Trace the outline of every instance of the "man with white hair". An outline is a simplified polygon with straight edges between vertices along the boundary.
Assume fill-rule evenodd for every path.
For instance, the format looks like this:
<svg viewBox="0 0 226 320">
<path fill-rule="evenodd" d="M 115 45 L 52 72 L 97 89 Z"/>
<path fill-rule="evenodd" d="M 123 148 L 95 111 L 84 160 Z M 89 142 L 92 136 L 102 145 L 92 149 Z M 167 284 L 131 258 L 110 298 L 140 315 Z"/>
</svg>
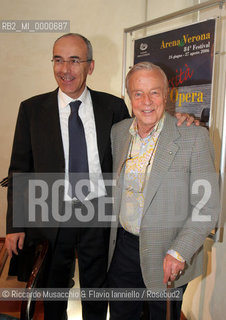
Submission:
<svg viewBox="0 0 226 320">
<path fill-rule="evenodd" d="M 134 119 L 126 119 L 113 126 L 112 133 L 113 168 L 117 181 L 114 192 L 114 213 L 117 219 L 112 227 L 110 239 L 109 278 L 109 284 L 111 288 L 146 288 L 156 293 L 156 299 L 148 302 L 150 319 L 159 320 L 166 320 L 167 303 L 161 299 L 157 299 L 166 288 L 169 280 L 180 295 L 180 301 L 172 301 L 170 307 L 171 319 L 180 320 L 182 297 L 188 282 L 202 273 L 203 247 L 204 240 L 215 226 L 219 211 L 219 194 L 217 178 L 214 165 L 214 152 L 206 129 L 201 127 L 183 125 L 178 127 L 174 118 L 165 112 L 167 103 L 168 83 L 166 75 L 160 67 L 148 62 L 142 62 L 135 65 L 129 72 L 126 79 L 127 90 L 131 101 Z M 142 301 L 133 301 L 110 301 L 110 320 L 139 320 L 142 308 Z"/>
</svg>

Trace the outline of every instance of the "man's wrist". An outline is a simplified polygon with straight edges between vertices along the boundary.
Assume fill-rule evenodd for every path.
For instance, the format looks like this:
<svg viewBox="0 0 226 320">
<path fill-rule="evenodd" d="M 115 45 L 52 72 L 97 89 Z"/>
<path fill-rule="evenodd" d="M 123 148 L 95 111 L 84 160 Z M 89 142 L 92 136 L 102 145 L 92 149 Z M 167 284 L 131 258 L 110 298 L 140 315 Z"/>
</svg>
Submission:
<svg viewBox="0 0 226 320">
<path fill-rule="evenodd" d="M 167 255 L 168 254 L 172 256 L 176 259 L 181 262 L 185 262 L 185 259 L 176 251 L 172 249 L 170 249 L 167 251 Z"/>
</svg>

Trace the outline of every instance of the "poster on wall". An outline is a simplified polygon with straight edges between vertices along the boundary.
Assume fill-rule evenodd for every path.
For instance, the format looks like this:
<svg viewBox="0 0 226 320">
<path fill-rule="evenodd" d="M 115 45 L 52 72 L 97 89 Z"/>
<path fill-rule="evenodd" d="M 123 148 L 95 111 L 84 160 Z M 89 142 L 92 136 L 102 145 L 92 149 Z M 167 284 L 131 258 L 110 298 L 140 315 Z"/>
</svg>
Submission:
<svg viewBox="0 0 226 320">
<path fill-rule="evenodd" d="M 170 109 L 174 108 L 177 112 L 188 113 L 192 114 L 201 121 L 208 125 L 210 112 L 211 102 L 212 81 L 213 69 L 214 44 L 216 19 L 211 19 L 206 21 L 158 34 L 135 40 L 134 49 L 134 64 L 144 61 L 149 61 L 160 66 L 164 70 L 167 75 L 169 83 L 169 99 Z"/>
</svg>

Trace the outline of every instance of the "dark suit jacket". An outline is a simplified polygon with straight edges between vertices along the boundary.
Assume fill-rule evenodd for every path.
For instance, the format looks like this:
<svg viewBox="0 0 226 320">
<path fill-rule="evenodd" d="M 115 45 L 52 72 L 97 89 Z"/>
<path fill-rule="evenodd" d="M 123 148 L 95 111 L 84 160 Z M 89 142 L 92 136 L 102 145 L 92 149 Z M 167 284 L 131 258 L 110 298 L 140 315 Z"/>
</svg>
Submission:
<svg viewBox="0 0 226 320">
<path fill-rule="evenodd" d="M 20 232 L 25 230 L 22 228 L 14 228 L 12 224 L 13 208 L 12 175 L 14 172 L 57 173 L 64 173 L 65 167 L 64 153 L 60 125 L 57 96 L 58 90 L 33 97 L 21 103 L 16 127 L 9 172 L 8 202 L 7 221 L 7 233 Z M 93 105 L 97 136 L 97 144 L 102 172 L 112 172 L 112 161 L 110 137 L 111 125 L 129 117 L 127 107 L 122 99 L 106 93 L 90 90 Z M 56 230 L 37 230 L 45 236 L 54 242 L 56 234 Z M 34 235 L 34 230 L 30 233 Z"/>
</svg>

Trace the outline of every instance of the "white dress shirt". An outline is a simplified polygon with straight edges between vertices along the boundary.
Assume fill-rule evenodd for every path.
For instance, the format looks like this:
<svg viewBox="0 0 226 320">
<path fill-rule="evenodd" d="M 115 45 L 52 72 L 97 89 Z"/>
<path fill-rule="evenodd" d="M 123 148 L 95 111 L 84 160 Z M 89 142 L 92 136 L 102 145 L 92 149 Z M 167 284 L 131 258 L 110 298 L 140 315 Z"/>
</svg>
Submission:
<svg viewBox="0 0 226 320">
<path fill-rule="evenodd" d="M 90 92 L 86 87 L 81 96 L 76 100 L 80 100 L 82 102 L 79 108 L 79 115 L 82 121 L 84 128 L 87 147 L 88 162 L 89 168 L 89 176 L 90 180 L 91 190 L 90 194 L 87 196 L 87 200 L 90 200 L 94 198 L 104 196 L 106 193 L 100 163 L 98 149 L 97 144 L 96 129 L 93 108 Z M 65 180 L 68 181 L 69 155 L 69 142 L 68 121 L 71 111 L 69 103 L 75 100 L 71 98 L 64 93 L 59 88 L 58 95 L 58 102 L 60 121 L 61 131 L 63 143 L 65 162 Z M 71 200 L 67 193 L 66 187 L 65 190 L 65 200 Z"/>
</svg>

